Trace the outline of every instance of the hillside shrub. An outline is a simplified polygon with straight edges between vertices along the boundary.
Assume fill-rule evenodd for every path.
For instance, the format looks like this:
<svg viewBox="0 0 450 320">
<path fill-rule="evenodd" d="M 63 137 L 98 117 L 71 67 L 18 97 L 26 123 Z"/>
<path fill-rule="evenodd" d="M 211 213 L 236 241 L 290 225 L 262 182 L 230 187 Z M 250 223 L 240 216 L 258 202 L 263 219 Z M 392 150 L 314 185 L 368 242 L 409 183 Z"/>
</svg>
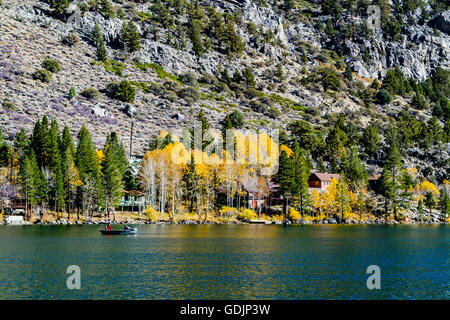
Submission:
<svg viewBox="0 0 450 320">
<path fill-rule="evenodd" d="M 38 70 L 33 73 L 33 77 L 35 80 L 39 80 L 42 82 L 47 83 L 52 81 L 53 79 L 53 73 L 45 69 L 41 69 L 39 70 Z"/>
<path fill-rule="evenodd" d="M 101 96 L 100 92 L 97 89 L 93 88 L 87 88 L 81 92 L 81 95 L 87 99 L 92 100 L 99 100 Z"/>
<path fill-rule="evenodd" d="M 42 67 L 47 70 L 53 73 L 59 72 L 61 71 L 61 67 L 58 61 L 51 59 L 45 59 L 42 63 Z"/>
</svg>

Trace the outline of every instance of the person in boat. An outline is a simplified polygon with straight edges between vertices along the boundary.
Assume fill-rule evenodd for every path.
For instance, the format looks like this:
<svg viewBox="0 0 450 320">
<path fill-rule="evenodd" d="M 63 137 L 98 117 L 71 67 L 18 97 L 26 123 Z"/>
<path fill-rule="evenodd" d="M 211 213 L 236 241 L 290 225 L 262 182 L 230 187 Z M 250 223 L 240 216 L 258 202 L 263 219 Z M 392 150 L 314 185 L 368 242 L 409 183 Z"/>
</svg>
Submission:
<svg viewBox="0 0 450 320">
<path fill-rule="evenodd" d="M 124 231 L 132 230 L 132 228 L 128 227 L 130 226 L 124 225 Z"/>
<path fill-rule="evenodd" d="M 109 222 L 105 228 L 107 230 L 111 230 L 112 229 L 110 224 Z"/>
</svg>

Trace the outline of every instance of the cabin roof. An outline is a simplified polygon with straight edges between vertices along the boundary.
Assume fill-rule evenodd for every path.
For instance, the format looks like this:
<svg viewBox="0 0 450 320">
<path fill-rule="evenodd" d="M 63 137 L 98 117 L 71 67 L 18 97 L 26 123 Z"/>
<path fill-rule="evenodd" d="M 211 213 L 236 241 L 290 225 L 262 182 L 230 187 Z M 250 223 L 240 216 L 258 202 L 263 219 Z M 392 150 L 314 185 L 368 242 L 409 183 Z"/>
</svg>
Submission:
<svg viewBox="0 0 450 320">
<path fill-rule="evenodd" d="M 312 173 L 309 179 L 311 180 L 314 176 L 318 178 L 319 180 L 324 181 L 330 181 L 334 178 L 338 180 L 339 180 L 340 176 L 339 174 L 327 173 Z"/>
<path fill-rule="evenodd" d="M 128 194 L 134 196 L 143 196 L 146 194 L 142 192 L 137 190 L 128 190 L 130 191 L 123 190 L 123 193 Z"/>
</svg>

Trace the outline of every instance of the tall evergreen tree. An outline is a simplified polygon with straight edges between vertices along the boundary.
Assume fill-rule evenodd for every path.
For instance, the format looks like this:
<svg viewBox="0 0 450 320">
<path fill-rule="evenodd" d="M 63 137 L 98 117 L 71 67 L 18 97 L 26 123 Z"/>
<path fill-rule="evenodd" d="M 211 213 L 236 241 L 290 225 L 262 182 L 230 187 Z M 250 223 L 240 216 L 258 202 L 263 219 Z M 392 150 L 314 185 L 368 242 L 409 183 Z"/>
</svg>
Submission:
<svg viewBox="0 0 450 320">
<path fill-rule="evenodd" d="M 47 166 L 55 173 L 56 173 L 57 169 L 60 165 L 61 161 L 60 149 L 59 148 L 60 143 L 59 132 L 59 128 L 57 123 L 56 120 L 52 120 L 49 135 L 49 140 L 48 138 L 49 143 L 48 150 L 49 151 L 48 164 Z"/>
<path fill-rule="evenodd" d="M 103 37 L 102 37 L 100 41 L 97 43 L 96 50 L 96 54 L 97 60 L 101 61 L 102 62 L 106 62 L 108 59 L 108 55 Z"/>
<path fill-rule="evenodd" d="M 367 172 L 363 164 L 360 159 L 358 150 L 356 146 L 352 146 L 350 149 L 350 154 L 348 160 L 348 165 L 344 169 L 346 176 L 349 180 L 352 191 L 356 191 L 367 184 L 367 180 L 368 176 Z"/>
<path fill-rule="evenodd" d="M 65 126 L 63 130 L 62 136 L 60 140 L 60 153 L 61 155 L 65 154 L 67 150 L 70 152 L 72 157 L 75 157 L 76 151 L 75 146 L 73 142 L 72 135 L 71 135 L 69 127 Z"/>
<path fill-rule="evenodd" d="M 424 202 L 425 206 L 429 209 L 429 213 L 431 214 L 431 210 L 436 206 L 436 201 L 432 192 L 431 193 L 430 191 L 426 193 Z"/>
<path fill-rule="evenodd" d="M 374 157 L 378 151 L 380 147 L 381 143 L 381 141 L 378 128 L 377 127 L 376 123 L 373 122 L 367 126 L 364 130 L 363 134 L 360 141 L 361 145 L 364 149 L 367 155 L 371 156 L 369 157 Z"/>
<path fill-rule="evenodd" d="M 20 172 L 22 193 L 25 198 L 25 218 L 28 219 L 31 217 L 31 213 L 29 210 L 30 206 L 29 205 L 34 203 L 34 191 L 35 193 L 34 184 L 34 166 L 33 162 L 35 163 L 34 151 L 31 151 L 30 159 L 27 154 L 22 162 L 22 164 L 20 168 Z"/>
<path fill-rule="evenodd" d="M 303 216 L 305 210 L 304 209 L 308 207 L 310 198 L 309 191 L 308 180 L 310 175 L 310 171 L 303 153 L 300 149 L 297 141 L 295 141 L 294 148 L 292 157 L 293 176 L 292 187 L 292 192 L 294 196 L 298 197 L 298 203 L 301 215 Z"/>
<path fill-rule="evenodd" d="M 102 182 L 104 193 L 104 199 L 108 217 L 109 219 L 111 210 L 113 214 L 113 220 L 115 220 L 115 207 L 119 200 L 122 193 L 122 181 L 119 170 L 116 165 L 115 160 L 116 154 L 115 156 L 114 150 L 111 145 L 107 144 L 104 151 L 105 156 L 102 165 Z"/>
<path fill-rule="evenodd" d="M 390 172 L 394 183 L 397 183 L 397 179 L 399 178 L 399 173 L 402 166 L 402 159 L 399 148 L 396 142 L 395 141 L 391 141 L 391 143 L 388 148 L 386 157 L 385 161 L 386 165 Z"/>
<path fill-rule="evenodd" d="M 2 133 L 0 128 L 0 167 L 3 166 L 7 166 L 11 157 L 12 153 L 12 148 L 4 141 Z"/>
<path fill-rule="evenodd" d="M 78 169 L 75 164 L 74 157 L 69 145 L 66 149 L 64 153 L 63 152 L 62 174 L 66 197 L 66 209 L 68 215 L 68 219 L 70 219 L 74 206 L 73 204 L 75 199 L 75 195 L 78 187 L 82 186 L 82 181 L 81 181 Z"/>
<path fill-rule="evenodd" d="M 278 164 L 278 170 L 274 178 L 275 182 L 277 182 L 280 186 L 280 193 L 283 197 L 283 213 L 286 220 L 286 216 L 288 208 L 288 202 L 292 195 L 292 187 L 293 175 L 292 162 L 285 150 L 280 153 Z"/>
<path fill-rule="evenodd" d="M 121 30 L 120 37 L 125 49 L 129 52 L 132 52 L 139 51 L 141 47 L 141 37 L 135 24 L 131 21 L 124 23 Z"/>
<path fill-rule="evenodd" d="M 105 148 L 106 150 L 106 145 L 110 144 L 110 146 L 113 151 L 114 156 L 116 165 L 119 170 L 121 176 L 121 180 L 123 178 L 126 171 L 129 167 L 129 163 L 128 158 L 126 154 L 125 149 L 122 143 L 119 143 L 118 139 L 117 134 L 116 132 L 111 132 L 108 136 L 106 142 Z"/>
<path fill-rule="evenodd" d="M 39 120 L 35 123 L 31 140 L 31 146 L 35 154 L 37 163 L 39 167 L 43 166 L 48 162 L 49 148 L 49 137 L 48 120 L 45 115 L 42 120 L 42 124 Z"/>
<path fill-rule="evenodd" d="M 396 197 L 396 190 L 395 181 L 394 181 L 391 173 L 387 166 L 386 165 L 383 169 L 380 179 L 380 193 L 385 199 L 385 213 L 387 217 L 388 215 L 388 205 L 389 201 L 394 201 Z"/>
<path fill-rule="evenodd" d="M 344 220 L 345 216 L 344 215 L 346 211 L 349 211 L 350 205 L 350 200 L 348 187 L 347 182 L 347 178 L 345 177 L 345 173 L 341 171 L 338 184 L 337 187 L 337 192 L 336 199 L 340 207 L 341 215 L 341 220 Z"/>
<path fill-rule="evenodd" d="M 200 177 L 196 169 L 194 160 L 194 156 L 195 155 L 191 154 L 191 158 L 189 163 L 187 165 L 186 169 L 182 178 L 184 184 L 185 194 L 185 198 L 189 205 L 189 212 L 194 212 L 194 205 L 196 202 L 196 197 L 198 190 L 198 188 Z"/>
<path fill-rule="evenodd" d="M 439 207 L 441 214 L 441 220 L 444 221 L 448 215 L 448 214 L 450 211 L 450 198 L 448 194 L 445 190 L 442 190 L 440 194 L 439 203 Z"/>
<path fill-rule="evenodd" d="M 423 202 L 421 198 L 418 203 L 418 208 L 417 206 L 418 214 L 419 218 L 422 223 L 423 217 L 423 213 L 424 215 L 423 208 Z"/>
<path fill-rule="evenodd" d="M 65 195 L 63 177 L 61 169 L 61 166 L 58 166 L 56 171 L 55 182 L 54 191 L 55 207 L 55 211 L 60 213 L 60 209 L 64 207 L 65 203 Z"/>
<path fill-rule="evenodd" d="M 202 39 L 201 32 L 201 24 L 199 20 L 191 20 L 190 25 L 190 38 L 192 42 L 192 49 L 197 56 L 199 56 L 203 55 L 206 51 L 205 47 L 204 42 Z"/>
<path fill-rule="evenodd" d="M 30 144 L 30 140 L 27 135 L 23 127 L 19 132 L 16 133 L 16 134 L 13 146 L 18 155 L 20 160 L 24 159 L 25 156 L 28 152 Z"/>
<path fill-rule="evenodd" d="M 86 175 L 91 174 L 95 177 L 97 177 L 99 173 L 99 160 L 96 151 L 89 132 L 83 125 L 78 134 L 78 143 L 76 151 L 76 166 L 78 167 L 81 179 L 83 180 Z"/>
<path fill-rule="evenodd" d="M 76 160 L 75 162 L 78 169 L 81 180 L 84 184 L 88 180 L 92 179 L 97 184 L 96 193 L 96 198 L 100 198 L 101 190 L 100 171 L 99 164 L 99 160 L 96 151 L 95 146 L 92 141 L 89 131 L 83 126 L 80 130 L 78 134 L 78 143 L 76 151 Z M 83 189 L 79 187 L 77 190 L 77 195 L 76 200 L 78 209 L 83 208 Z"/>
<path fill-rule="evenodd" d="M 97 60 L 104 62 L 108 61 L 107 60 L 107 53 L 105 44 L 104 40 L 104 36 L 98 24 L 95 24 L 95 25 L 94 29 L 92 33 L 92 37 L 94 44 L 96 48 L 96 54 Z"/>
<path fill-rule="evenodd" d="M 123 179 L 124 183 L 124 189 L 128 191 L 133 190 L 137 190 L 137 184 L 134 176 L 130 169 L 127 169 L 126 171 Z"/>
</svg>

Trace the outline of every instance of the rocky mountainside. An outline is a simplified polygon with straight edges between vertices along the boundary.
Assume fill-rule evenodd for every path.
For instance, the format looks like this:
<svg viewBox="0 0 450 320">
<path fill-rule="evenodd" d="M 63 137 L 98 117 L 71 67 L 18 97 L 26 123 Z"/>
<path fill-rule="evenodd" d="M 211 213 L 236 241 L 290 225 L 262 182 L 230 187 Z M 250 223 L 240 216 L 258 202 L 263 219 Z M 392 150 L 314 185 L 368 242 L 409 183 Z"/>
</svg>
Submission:
<svg viewBox="0 0 450 320">
<path fill-rule="evenodd" d="M 91 131 L 95 143 L 101 148 L 109 131 L 116 130 L 127 147 L 133 123 L 133 154 L 144 151 L 151 135 L 162 130 L 176 132 L 192 125 L 199 111 L 203 111 L 213 128 L 220 128 L 225 115 L 238 109 L 245 117 L 244 128 L 251 130 L 279 128 L 286 130 L 294 120 L 304 120 L 325 134 L 338 114 L 343 114 L 349 126 L 360 132 L 377 119 L 384 144 L 387 125 L 394 122 L 402 109 L 422 123 L 430 121 L 438 103 L 442 111 L 438 116 L 438 124 L 445 130 L 448 119 L 447 100 L 432 100 L 429 95 L 407 90 L 404 94 L 390 93 L 394 98 L 379 102 L 380 87 L 390 69 L 398 67 L 406 79 L 411 83 L 429 80 L 437 68 L 448 70 L 450 54 L 448 1 L 373 1 L 381 10 L 381 27 L 373 30 L 367 26 L 372 1 L 307 1 L 233 0 L 97 1 L 4 1 L 0 5 L 0 104 L 0 125 L 6 140 L 12 140 L 21 126 L 31 131 L 32 124 L 44 114 L 57 118 L 61 125 L 68 125 L 75 135 L 83 124 Z M 438 181 L 448 176 L 448 143 L 425 150 L 412 144 L 407 152 L 406 166 L 434 167 Z M 111 92 L 111 83 L 118 83 L 127 79 L 137 91 L 134 99 L 117 99 Z M 131 20 L 140 37 L 138 49 L 126 45 L 122 29 Z M 61 70 L 46 76 L 36 74 L 45 59 L 57 60 Z M 96 24 L 103 35 L 107 58 L 99 61 L 94 34 Z M 75 88 L 76 96 L 69 97 L 70 87 Z M 448 74 L 444 85 L 448 90 Z M 435 163 L 428 158 L 436 157 Z"/>
</svg>

